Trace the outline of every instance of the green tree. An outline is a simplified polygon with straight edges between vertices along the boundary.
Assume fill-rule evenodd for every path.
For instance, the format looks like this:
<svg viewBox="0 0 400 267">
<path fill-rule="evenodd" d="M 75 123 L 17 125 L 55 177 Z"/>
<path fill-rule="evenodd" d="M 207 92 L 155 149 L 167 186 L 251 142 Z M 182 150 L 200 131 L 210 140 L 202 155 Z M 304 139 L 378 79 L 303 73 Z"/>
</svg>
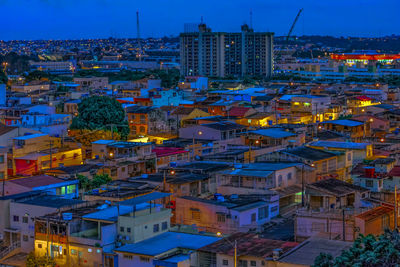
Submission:
<svg viewBox="0 0 400 267">
<path fill-rule="evenodd" d="M 0 84 L 7 84 L 8 80 L 7 76 L 6 76 L 2 70 L 0 70 Z"/>
<path fill-rule="evenodd" d="M 313 267 L 353 267 L 351 266 L 360 267 L 378 267 L 382 266 L 389 267 L 398 267 L 400 262 L 400 235 L 398 231 L 387 231 L 383 235 L 376 237 L 372 235 L 364 236 L 360 235 L 360 237 L 355 240 L 351 248 L 342 252 L 340 256 L 336 257 L 335 259 L 330 255 L 322 253 L 315 260 Z"/>
<path fill-rule="evenodd" d="M 115 132 L 120 135 L 122 139 L 126 139 L 129 133 L 129 127 L 125 117 L 125 112 L 121 104 L 114 99 L 104 96 L 92 96 L 82 100 L 82 101 L 78 106 L 78 116 L 73 118 L 70 128 L 72 130 L 99 130 L 101 129 Z"/>
<path fill-rule="evenodd" d="M 83 175 L 77 175 L 77 179 L 79 180 L 79 188 L 86 192 L 93 189 L 97 188 L 112 181 L 112 178 L 107 174 L 97 174 L 93 176 L 93 179 L 89 179 L 89 178 Z"/>
<path fill-rule="evenodd" d="M 33 253 L 35 252 L 32 252 L 28 254 L 26 261 L 26 266 L 29 267 L 43 267 L 56 266 L 56 264 L 53 258 L 44 256 L 37 256 Z"/>
</svg>

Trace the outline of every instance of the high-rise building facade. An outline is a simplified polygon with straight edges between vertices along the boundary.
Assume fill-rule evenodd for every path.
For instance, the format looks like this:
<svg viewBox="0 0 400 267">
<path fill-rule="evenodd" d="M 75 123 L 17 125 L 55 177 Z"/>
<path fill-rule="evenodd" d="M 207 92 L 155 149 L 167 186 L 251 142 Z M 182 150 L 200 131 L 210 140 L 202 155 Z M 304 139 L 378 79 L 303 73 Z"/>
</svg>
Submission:
<svg viewBox="0 0 400 267">
<path fill-rule="evenodd" d="M 181 74 L 187 76 L 213 76 L 224 77 L 231 76 L 235 77 L 254 76 L 258 76 L 271 77 L 273 69 L 273 33 L 267 32 L 255 32 L 246 25 L 242 25 L 241 32 L 236 33 L 214 32 L 204 24 L 200 24 L 198 32 L 185 32 L 180 34 L 181 64 Z"/>
</svg>

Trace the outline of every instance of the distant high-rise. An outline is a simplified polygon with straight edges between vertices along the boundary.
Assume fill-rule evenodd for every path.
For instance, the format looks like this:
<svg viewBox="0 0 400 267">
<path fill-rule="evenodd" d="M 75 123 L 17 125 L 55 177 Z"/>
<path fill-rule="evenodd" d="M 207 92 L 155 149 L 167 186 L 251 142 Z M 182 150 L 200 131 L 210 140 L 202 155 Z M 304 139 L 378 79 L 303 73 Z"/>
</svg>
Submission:
<svg viewBox="0 0 400 267">
<path fill-rule="evenodd" d="M 217 76 L 221 77 L 232 76 L 236 77 L 251 76 L 258 76 L 271 77 L 273 69 L 273 33 L 267 32 L 255 32 L 246 24 L 241 27 L 241 32 L 236 33 L 214 32 L 203 23 L 198 26 L 198 32 L 185 32 L 180 34 L 181 60 L 181 74 L 188 76 Z"/>
</svg>

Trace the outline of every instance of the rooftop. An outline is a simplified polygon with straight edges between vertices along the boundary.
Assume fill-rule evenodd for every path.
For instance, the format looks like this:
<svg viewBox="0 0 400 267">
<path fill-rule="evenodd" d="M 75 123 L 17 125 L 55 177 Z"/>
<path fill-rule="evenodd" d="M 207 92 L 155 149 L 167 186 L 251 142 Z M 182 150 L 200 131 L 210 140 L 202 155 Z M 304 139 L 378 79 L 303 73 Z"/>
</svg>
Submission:
<svg viewBox="0 0 400 267">
<path fill-rule="evenodd" d="M 308 145 L 318 147 L 334 148 L 349 149 L 360 149 L 362 150 L 367 148 L 370 144 L 368 143 L 360 143 L 352 142 L 332 141 L 314 141 L 316 142 L 312 142 Z"/>
<path fill-rule="evenodd" d="M 203 247 L 198 250 L 200 251 L 233 256 L 234 254 L 234 248 L 232 245 L 236 240 L 237 244 L 237 256 L 249 256 L 261 258 L 271 258 L 275 249 L 282 249 L 283 253 L 288 251 L 299 244 L 295 242 L 291 242 L 261 238 L 257 235 L 252 233 L 235 233 L 235 234 Z"/>
<path fill-rule="evenodd" d="M 34 176 L 23 178 L 11 180 L 7 181 L 7 183 L 11 183 L 19 185 L 24 187 L 33 188 L 51 185 L 63 183 L 67 182 L 73 183 L 77 183 L 77 180 L 66 180 L 58 178 L 51 176 L 44 175 L 40 175 L 38 176 Z"/>
<path fill-rule="evenodd" d="M 200 125 L 202 126 L 213 129 L 223 131 L 239 129 L 247 128 L 245 126 L 231 122 L 227 121 L 223 121 L 225 122 L 220 122 L 204 124 Z"/>
<path fill-rule="evenodd" d="M 324 192 L 328 194 L 333 195 L 338 197 L 347 195 L 356 192 L 364 192 L 368 191 L 368 189 L 352 184 L 339 180 L 333 178 L 329 178 L 331 179 L 321 180 L 311 184 L 306 185 L 307 190 L 308 189 L 315 190 Z"/>
<path fill-rule="evenodd" d="M 268 137 L 276 139 L 289 137 L 294 136 L 296 136 L 296 134 L 289 132 L 279 128 L 271 128 L 269 129 L 262 129 L 251 131 L 248 132 L 250 133 Z"/>
<path fill-rule="evenodd" d="M 365 124 L 362 122 L 353 120 L 343 119 L 344 120 L 339 120 L 325 121 L 321 123 L 326 124 L 332 124 L 344 126 L 353 127 L 359 126 Z"/>
<path fill-rule="evenodd" d="M 48 134 L 36 133 L 38 134 L 30 134 L 26 135 L 13 138 L 15 140 L 27 140 L 35 138 L 44 136 L 48 136 Z"/>
<path fill-rule="evenodd" d="M 284 154 L 285 153 L 297 156 L 308 160 L 317 161 L 334 157 L 337 155 L 335 154 L 330 152 L 312 148 L 311 147 L 301 146 L 302 147 L 298 147 L 291 149 L 284 150 Z"/>
<path fill-rule="evenodd" d="M 156 256 L 171 250 L 175 248 L 182 248 L 195 250 L 215 242 L 219 240 L 220 238 L 212 236 L 199 235 L 183 233 L 173 232 L 167 232 L 134 244 L 128 244 L 114 250 L 117 252 L 121 252 L 144 255 L 152 256 Z"/>
<path fill-rule="evenodd" d="M 185 153 L 189 152 L 188 151 L 178 147 L 179 148 L 173 147 L 156 147 L 151 151 L 155 153 L 157 157 L 163 157 L 178 154 Z"/>
<path fill-rule="evenodd" d="M 68 199 L 57 196 L 54 196 L 46 195 L 44 196 L 38 196 L 31 198 L 26 199 L 17 201 L 16 202 L 23 204 L 48 207 L 60 209 L 61 207 L 77 205 L 84 202 L 80 200 Z"/>
<path fill-rule="evenodd" d="M 353 244 L 352 242 L 348 242 L 335 240 L 330 240 L 316 237 L 312 237 L 286 253 L 283 254 L 278 261 L 298 265 L 310 266 L 314 264 L 314 259 L 322 253 L 330 254 L 335 258 L 341 254 L 343 250 L 349 249 Z"/>
<path fill-rule="evenodd" d="M 356 215 L 356 217 L 365 221 L 368 221 L 373 220 L 380 217 L 385 214 L 392 213 L 393 213 L 394 207 L 386 206 L 379 206 L 374 208 L 360 214 Z"/>
</svg>

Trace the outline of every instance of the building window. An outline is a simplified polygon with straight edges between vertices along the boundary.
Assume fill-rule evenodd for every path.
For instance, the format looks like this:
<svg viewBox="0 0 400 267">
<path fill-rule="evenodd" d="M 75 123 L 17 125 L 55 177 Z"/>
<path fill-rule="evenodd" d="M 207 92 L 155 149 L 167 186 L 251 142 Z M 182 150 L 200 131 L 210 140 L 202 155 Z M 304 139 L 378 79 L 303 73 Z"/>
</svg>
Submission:
<svg viewBox="0 0 400 267">
<path fill-rule="evenodd" d="M 143 262 L 150 262 L 150 258 L 148 257 L 140 256 L 140 261 Z"/>
<path fill-rule="evenodd" d="M 73 185 L 69 185 L 67 188 L 67 194 L 72 194 L 76 192 L 76 185 L 75 184 Z"/>
<path fill-rule="evenodd" d="M 247 260 L 239 260 L 239 267 L 247 267 L 248 265 L 247 264 Z"/>
<path fill-rule="evenodd" d="M 366 187 L 373 187 L 373 181 L 368 179 L 367 179 L 365 183 Z"/>
<path fill-rule="evenodd" d="M 153 227 L 153 232 L 159 232 L 159 224 L 154 224 Z"/>
<path fill-rule="evenodd" d="M 200 212 L 198 211 L 192 211 L 192 219 L 195 220 L 200 221 Z"/>
<path fill-rule="evenodd" d="M 250 264 L 250 266 L 257 266 L 256 261 L 251 261 Z"/>
<path fill-rule="evenodd" d="M 225 259 L 224 259 L 222 263 L 222 265 L 228 266 L 229 265 L 229 261 Z"/>
<path fill-rule="evenodd" d="M 132 255 L 128 255 L 124 254 L 123 257 L 125 259 L 127 259 L 132 260 L 133 258 L 133 256 Z"/>
<path fill-rule="evenodd" d="M 77 254 L 75 249 L 71 249 L 71 255 L 76 255 Z"/>
<path fill-rule="evenodd" d="M 120 232 L 124 232 L 124 227 L 120 227 Z"/>
<path fill-rule="evenodd" d="M 26 242 L 29 240 L 29 239 L 28 235 L 23 235 L 23 241 Z"/>
<path fill-rule="evenodd" d="M 282 175 L 279 175 L 278 178 L 278 186 L 282 186 L 282 182 L 283 180 Z"/>
<path fill-rule="evenodd" d="M 267 218 L 268 218 L 268 206 L 264 206 L 266 207 L 262 207 L 258 209 L 258 219 L 261 220 Z"/>
<path fill-rule="evenodd" d="M 168 223 L 167 222 L 163 222 L 162 225 L 162 230 L 166 230 L 168 227 Z"/>
<path fill-rule="evenodd" d="M 14 223 L 15 222 L 19 222 L 19 216 L 14 215 L 13 218 Z"/>
<path fill-rule="evenodd" d="M 291 180 L 292 178 L 292 173 L 288 173 L 287 176 L 287 180 Z"/>
<path fill-rule="evenodd" d="M 129 227 L 127 227 L 127 232 L 130 233 L 131 232 L 131 228 Z"/>
<path fill-rule="evenodd" d="M 28 216 L 23 216 L 22 219 L 23 224 L 24 223 L 28 223 Z"/>
<path fill-rule="evenodd" d="M 4 163 L 4 155 L 0 155 L 0 163 Z"/>
<path fill-rule="evenodd" d="M 389 229 L 390 225 L 389 224 L 389 216 L 388 214 L 384 214 L 382 217 L 382 230 L 384 230 Z"/>
<path fill-rule="evenodd" d="M 38 248 L 41 249 L 42 248 L 42 244 L 38 244 Z"/>
<path fill-rule="evenodd" d="M 225 222 L 226 217 L 225 214 L 217 214 L 217 221 L 220 222 Z"/>
</svg>

